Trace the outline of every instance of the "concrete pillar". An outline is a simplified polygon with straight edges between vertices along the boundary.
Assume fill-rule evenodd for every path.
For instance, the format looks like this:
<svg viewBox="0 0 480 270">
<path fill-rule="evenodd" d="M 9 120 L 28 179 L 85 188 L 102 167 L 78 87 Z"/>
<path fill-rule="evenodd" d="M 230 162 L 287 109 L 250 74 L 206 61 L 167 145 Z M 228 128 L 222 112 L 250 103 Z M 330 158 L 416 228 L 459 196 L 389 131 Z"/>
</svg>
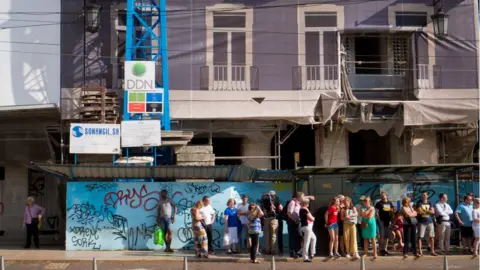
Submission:
<svg viewBox="0 0 480 270">
<path fill-rule="evenodd" d="M 438 164 L 438 147 L 436 134 L 436 130 L 414 130 L 414 136 L 411 142 L 411 165 L 434 164 Z"/>
<path fill-rule="evenodd" d="M 336 131 L 324 131 L 323 141 L 323 145 L 321 153 L 322 165 L 325 166 L 348 166 L 349 164 L 348 136 L 348 132 L 346 131 L 343 132 L 340 130 Z"/>
<path fill-rule="evenodd" d="M 393 132 L 389 132 L 391 133 L 387 135 L 385 135 L 390 137 L 390 156 L 391 164 L 397 165 L 401 165 L 410 164 L 410 159 L 411 155 L 410 150 L 410 144 L 405 138 L 403 134 L 400 138 L 396 136 Z"/>
<path fill-rule="evenodd" d="M 272 156 L 271 151 L 271 140 L 267 137 L 268 138 L 263 138 L 256 140 L 248 137 L 244 137 L 243 141 L 242 150 L 242 156 Z M 243 165 L 249 166 L 253 168 L 262 169 L 271 169 L 273 159 L 243 159 Z"/>
</svg>

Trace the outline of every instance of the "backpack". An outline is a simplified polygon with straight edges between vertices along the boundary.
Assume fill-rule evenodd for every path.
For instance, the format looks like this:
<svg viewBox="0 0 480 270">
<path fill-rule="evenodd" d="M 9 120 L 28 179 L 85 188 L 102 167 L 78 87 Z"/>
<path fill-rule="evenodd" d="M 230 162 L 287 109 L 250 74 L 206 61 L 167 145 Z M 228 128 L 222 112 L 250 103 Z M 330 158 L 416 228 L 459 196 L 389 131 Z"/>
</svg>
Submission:
<svg viewBox="0 0 480 270">
<path fill-rule="evenodd" d="M 278 213 L 277 218 L 277 219 L 282 220 L 287 220 L 288 214 L 287 216 L 287 212 L 288 206 L 291 201 L 292 200 L 288 200 L 285 204 L 281 212 Z"/>
</svg>

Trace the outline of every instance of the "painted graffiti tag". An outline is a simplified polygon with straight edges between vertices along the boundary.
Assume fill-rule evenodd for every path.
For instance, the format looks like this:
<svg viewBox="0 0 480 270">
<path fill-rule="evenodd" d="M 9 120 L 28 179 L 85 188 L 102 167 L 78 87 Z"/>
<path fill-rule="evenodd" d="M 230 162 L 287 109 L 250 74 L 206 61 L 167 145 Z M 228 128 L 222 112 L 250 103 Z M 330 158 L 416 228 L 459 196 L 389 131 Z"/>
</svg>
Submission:
<svg viewBox="0 0 480 270">
<path fill-rule="evenodd" d="M 89 192 L 102 192 L 107 191 L 113 188 L 116 188 L 118 184 L 114 183 L 92 183 L 85 185 L 85 187 Z"/>
<path fill-rule="evenodd" d="M 136 188 L 121 190 L 115 192 L 111 192 L 107 193 L 104 197 L 104 204 L 111 206 L 115 208 L 118 206 L 126 205 L 133 209 L 143 207 L 145 211 L 152 211 L 157 207 L 160 196 L 160 191 L 154 191 L 148 192 L 147 187 L 143 185 L 138 191 Z"/>
<path fill-rule="evenodd" d="M 196 196 L 213 196 L 217 194 L 221 193 L 221 189 L 219 185 L 217 184 L 212 184 L 208 185 L 202 184 L 192 183 L 188 183 L 186 189 L 185 187 L 185 191 L 187 194 L 191 194 L 192 198 Z"/>
</svg>

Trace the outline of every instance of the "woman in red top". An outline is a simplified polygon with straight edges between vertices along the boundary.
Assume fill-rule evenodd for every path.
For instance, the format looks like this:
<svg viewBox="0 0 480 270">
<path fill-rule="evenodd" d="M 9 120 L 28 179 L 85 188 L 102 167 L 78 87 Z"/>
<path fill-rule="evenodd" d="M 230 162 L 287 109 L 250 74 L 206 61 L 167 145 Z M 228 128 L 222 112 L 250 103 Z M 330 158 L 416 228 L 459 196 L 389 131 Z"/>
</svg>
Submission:
<svg viewBox="0 0 480 270">
<path fill-rule="evenodd" d="M 325 226 L 327 229 L 329 233 L 330 238 L 329 247 L 330 254 L 329 255 L 331 258 L 335 256 L 336 257 L 340 257 L 339 253 L 338 252 L 338 220 L 340 201 L 338 197 L 334 197 L 331 202 L 327 211 L 325 214 L 325 222 L 326 220 Z M 335 254 L 333 253 L 334 251 L 335 249 Z"/>
</svg>

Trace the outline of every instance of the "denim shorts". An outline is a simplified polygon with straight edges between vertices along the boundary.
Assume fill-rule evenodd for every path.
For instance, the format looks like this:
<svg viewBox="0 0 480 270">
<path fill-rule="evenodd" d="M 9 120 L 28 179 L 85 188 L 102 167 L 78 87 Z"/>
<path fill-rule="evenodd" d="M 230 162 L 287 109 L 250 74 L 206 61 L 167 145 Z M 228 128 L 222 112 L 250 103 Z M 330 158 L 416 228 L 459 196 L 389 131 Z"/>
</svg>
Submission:
<svg viewBox="0 0 480 270">
<path fill-rule="evenodd" d="M 330 230 L 334 230 L 339 228 L 339 227 L 338 223 L 334 223 L 330 225 L 329 225 L 327 229 Z"/>
<path fill-rule="evenodd" d="M 171 232 L 171 227 L 170 229 L 171 223 L 171 218 L 160 218 L 160 222 L 159 225 L 162 230 L 164 233 L 169 232 Z"/>
</svg>

